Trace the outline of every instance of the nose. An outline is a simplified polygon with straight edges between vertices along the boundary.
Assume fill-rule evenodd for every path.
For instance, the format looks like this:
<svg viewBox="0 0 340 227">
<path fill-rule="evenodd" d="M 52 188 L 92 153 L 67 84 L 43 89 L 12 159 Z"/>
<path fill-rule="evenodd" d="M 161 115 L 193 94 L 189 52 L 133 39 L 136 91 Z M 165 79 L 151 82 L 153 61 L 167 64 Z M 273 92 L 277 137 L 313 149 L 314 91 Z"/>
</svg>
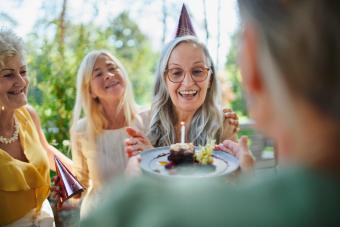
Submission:
<svg viewBox="0 0 340 227">
<path fill-rule="evenodd" d="M 192 78 L 191 74 L 189 72 L 185 72 L 184 78 L 182 82 L 183 85 L 191 85 L 196 82 L 192 79 Z"/>
<path fill-rule="evenodd" d="M 20 73 L 17 73 L 16 80 L 16 84 L 20 86 L 25 86 L 28 82 L 27 78 L 22 76 Z"/>
<path fill-rule="evenodd" d="M 115 73 L 110 72 L 106 72 L 105 77 L 105 79 L 109 79 L 110 77 L 114 77 L 115 75 Z"/>
</svg>

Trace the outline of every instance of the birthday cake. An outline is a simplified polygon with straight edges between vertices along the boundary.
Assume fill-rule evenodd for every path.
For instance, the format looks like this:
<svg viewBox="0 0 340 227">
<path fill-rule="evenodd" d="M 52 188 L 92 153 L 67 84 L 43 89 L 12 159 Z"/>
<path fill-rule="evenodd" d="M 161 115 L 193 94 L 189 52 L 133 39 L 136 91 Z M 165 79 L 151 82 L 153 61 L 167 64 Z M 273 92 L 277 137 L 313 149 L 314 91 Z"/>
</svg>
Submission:
<svg viewBox="0 0 340 227">
<path fill-rule="evenodd" d="M 170 154 L 167 159 L 175 165 L 177 165 L 187 163 L 194 163 L 195 159 L 194 157 L 195 153 L 195 149 L 193 144 L 191 143 L 175 143 L 177 144 L 172 144 L 170 147 Z"/>
<path fill-rule="evenodd" d="M 169 150 L 170 152 L 168 159 L 169 163 L 165 166 L 165 168 L 170 169 L 176 166 L 186 164 L 210 165 L 213 163 L 213 149 L 214 145 L 212 143 L 208 143 L 205 147 L 200 147 L 200 151 L 196 153 L 195 152 L 195 146 L 191 143 L 177 143 L 171 145 Z"/>
</svg>

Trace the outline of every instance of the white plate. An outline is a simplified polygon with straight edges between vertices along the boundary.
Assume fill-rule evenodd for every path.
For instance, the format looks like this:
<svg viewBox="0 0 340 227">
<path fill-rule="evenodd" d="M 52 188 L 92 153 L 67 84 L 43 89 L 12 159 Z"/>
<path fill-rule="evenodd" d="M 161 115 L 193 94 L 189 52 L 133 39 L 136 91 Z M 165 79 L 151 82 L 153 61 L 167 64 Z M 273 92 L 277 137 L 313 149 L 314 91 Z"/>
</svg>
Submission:
<svg viewBox="0 0 340 227">
<path fill-rule="evenodd" d="M 160 147 L 148 150 L 141 153 L 141 168 L 143 172 L 148 175 L 164 177 L 189 178 L 219 177 L 228 175 L 238 169 L 239 165 L 239 160 L 233 156 L 225 152 L 221 151 L 213 150 L 213 165 L 205 165 L 191 164 L 183 166 L 177 166 L 171 169 L 166 169 L 164 165 L 165 162 L 168 162 L 169 148 L 168 146 L 166 147 Z M 195 146 L 195 152 L 199 152 L 199 148 Z"/>
</svg>

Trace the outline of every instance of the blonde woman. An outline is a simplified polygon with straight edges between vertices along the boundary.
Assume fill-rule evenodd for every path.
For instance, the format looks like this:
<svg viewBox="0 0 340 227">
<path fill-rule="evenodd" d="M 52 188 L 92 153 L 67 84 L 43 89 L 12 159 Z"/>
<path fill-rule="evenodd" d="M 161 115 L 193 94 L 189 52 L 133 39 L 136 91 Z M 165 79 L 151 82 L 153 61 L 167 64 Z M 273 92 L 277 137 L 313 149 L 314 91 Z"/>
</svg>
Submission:
<svg viewBox="0 0 340 227">
<path fill-rule="evenodd" d="M 127 137 L 125 126 L 131 126 L 143 131 L 144 127 L 137 113 L 132 90 L 127 74 L 123 66 L 118 59 L 105 50 L 101 51 L 96 50 L 89 53 L 85 56 L 79 68 L 77 78 L 77 92 L 76 101 L 73 114 L 73 120 L 71 131 L 72 151 L 74 163 L 74 169 L 78 178 L 87 188 L 81 207 L 81 217 L 85 216 L 88 212 L 95 208 L 99 196 L 99 192 L 102 184 L 114 175 L 119 175 L 123 173 L 128 160 L 124 151 L 124 146 L 123 142 Z"/>
</svg>

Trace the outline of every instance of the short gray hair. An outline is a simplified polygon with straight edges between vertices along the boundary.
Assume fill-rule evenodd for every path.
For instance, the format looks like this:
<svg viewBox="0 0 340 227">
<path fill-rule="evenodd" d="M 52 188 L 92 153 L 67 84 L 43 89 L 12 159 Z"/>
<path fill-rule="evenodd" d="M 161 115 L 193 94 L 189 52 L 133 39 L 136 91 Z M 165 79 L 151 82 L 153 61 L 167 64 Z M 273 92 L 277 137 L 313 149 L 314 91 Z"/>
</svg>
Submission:
<svg viewBox="0 0 340 227">
<path fill-rule="evenodd" d="M 5 64 L 5 62 L 8 57 L 12 57 L 16 55 L 24 56 L 24 45 L 22 39 L 13 32 L 12 30 L 3 28 L 1 29 L 0 30 L 0 67 L 3 67 Z"/>
</svg>

